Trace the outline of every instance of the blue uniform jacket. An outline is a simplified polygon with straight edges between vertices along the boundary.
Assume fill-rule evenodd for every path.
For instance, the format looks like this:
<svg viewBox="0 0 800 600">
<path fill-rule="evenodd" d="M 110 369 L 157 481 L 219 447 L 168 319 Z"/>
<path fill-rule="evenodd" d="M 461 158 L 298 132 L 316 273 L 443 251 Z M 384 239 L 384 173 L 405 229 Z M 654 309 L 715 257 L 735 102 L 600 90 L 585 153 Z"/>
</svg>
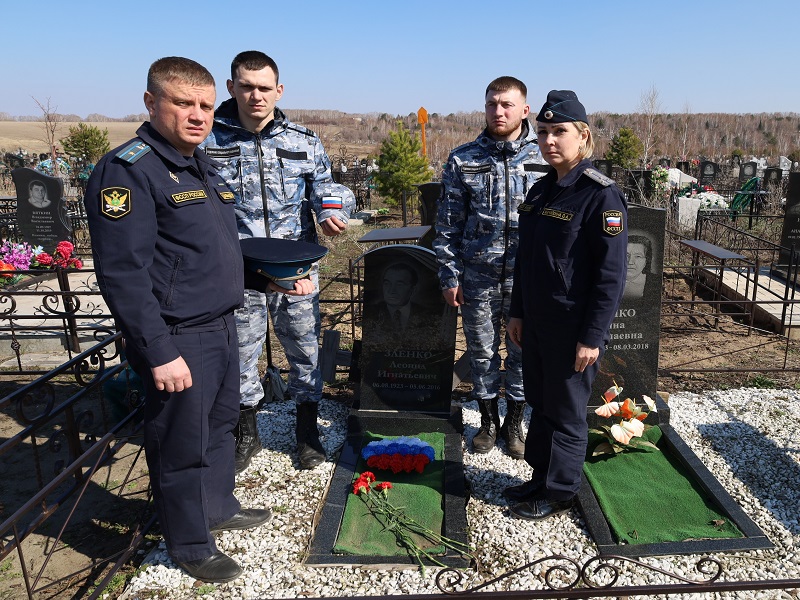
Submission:
<svg viewBox="0 0 800 600">
<path fill-rule="evenodd" d="M 91 236 L 95 267 L 99 287 L 128 344 L 133 344 L 151 368 L 178 359 L 179 353 L 171 338 L 170 331 L 174 325 L 202 325 L 238 308 L 243 302 L 243 268 L 233 209 L 234 195 L 215 171 L 214 164 L 202 151 L 196 150 L 192 158 L 185 158 L 149 124 L 145 123 L 137 131 L 137 138 L 105 155 L 98 163 L 89 181 L 84 199 Z M 120 158 L 117 153 L 137 142 L 144 142 Z"/>
<path fill-rule="evenodd" d="M 601 347 L 607 339 L 609 328 L 622 297 L 627 266 L 627 208 L 625 199 L 612 180 L 593 169 L 590 160 L 583 160 L 559 182 L 553 169 L 535 184 L 518 210 L 520 238 L 511 301 L 510 316 L 525 319 L 524 327 L 554 334 L 577 333 L 577 341 L 591 347 Z"/>
</svg>

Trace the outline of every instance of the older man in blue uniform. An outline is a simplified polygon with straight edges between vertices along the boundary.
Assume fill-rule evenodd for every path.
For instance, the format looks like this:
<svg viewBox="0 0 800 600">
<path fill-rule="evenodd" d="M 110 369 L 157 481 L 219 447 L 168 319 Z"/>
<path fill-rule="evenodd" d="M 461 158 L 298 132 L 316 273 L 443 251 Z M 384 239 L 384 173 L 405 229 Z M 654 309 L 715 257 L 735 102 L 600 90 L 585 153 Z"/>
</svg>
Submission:
<svg viewBox="0 0 800 600">
<path fill-rule="evenodd" d="M 169 56 L 154 62 L 149 71 L 144 101 L 151 119 L 137 130 L 138 137 L 101 158 L 89 181 L 85 198 L 98 284 L 125 339 L 128 361 L 146 383 L 144 443 L 156 509 L 170 557 L 193 577 L 210 582 L 229 582 L 243 571 L 236 562 L 216 548 L 212 532 L 255 527 L 270 520 L 269 510 L 242 509 L 234 494 L 234 430 L 239 414 L 239 378 L 237 338 L 233 312 L 243 301 L 243 269 L 233 210 L 234 195 L 215 170 L 210 159 L 197 146 L 211 130 L 215 97 L 214 79 L 206 69 L 192 60 Z"/>
</svg>

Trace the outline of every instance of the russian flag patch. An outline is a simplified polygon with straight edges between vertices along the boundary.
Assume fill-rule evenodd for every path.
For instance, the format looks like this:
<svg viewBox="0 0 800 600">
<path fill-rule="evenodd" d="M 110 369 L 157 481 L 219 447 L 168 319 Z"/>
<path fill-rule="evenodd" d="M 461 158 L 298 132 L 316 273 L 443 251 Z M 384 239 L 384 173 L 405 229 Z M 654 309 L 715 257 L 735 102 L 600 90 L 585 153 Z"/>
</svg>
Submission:
<svg viewBox="0 0 800 600">
<path fill-rule="evenodd" d="M 616 235 L 620 233 L 624 230 L 623 221 L 623 215 L 621 211 L 613 210 L 603 212 L 603 231 L 610 235 Z"/>
<path fill-rule="evenodd" d="M 343 205 L 342 197 L 337 196 L 324 196 L 322 199 L 322 209 L 342 209 Z"/>
</svg>

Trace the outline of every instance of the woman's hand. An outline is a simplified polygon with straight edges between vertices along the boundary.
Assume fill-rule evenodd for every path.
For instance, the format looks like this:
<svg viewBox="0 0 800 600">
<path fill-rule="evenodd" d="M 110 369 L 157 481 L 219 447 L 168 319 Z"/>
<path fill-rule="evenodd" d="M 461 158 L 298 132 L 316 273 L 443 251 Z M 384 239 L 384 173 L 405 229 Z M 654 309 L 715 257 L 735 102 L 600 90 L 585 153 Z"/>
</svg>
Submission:
<svg viewBox="0 0 800 600">
<path fill-rule="evenodd" d="M 515 317 L 511 317 L 507 325 L 506 330 L 510 340 L 516 345 L 521 348 L 522 340 L 522 335 L 523 319 Z"/>
<path fill-rule="evenodd" d="M 599 356 L 599 348 L 595 347 L 593 348 L 578 342 L 576 348 L 576 356 L 574 368 L 576 372 L 583 372 L 587 366 L 594 364 L 597 360 Z"/>
</svg>

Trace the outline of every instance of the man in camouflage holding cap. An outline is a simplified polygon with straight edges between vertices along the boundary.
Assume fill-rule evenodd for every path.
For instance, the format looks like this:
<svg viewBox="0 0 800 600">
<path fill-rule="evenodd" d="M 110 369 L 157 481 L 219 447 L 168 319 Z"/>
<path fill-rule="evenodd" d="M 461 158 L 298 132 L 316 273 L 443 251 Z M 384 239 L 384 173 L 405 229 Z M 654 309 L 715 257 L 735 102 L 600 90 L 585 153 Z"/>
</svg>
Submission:
<svg viewBox="0 0 800 600">
<path fill-rule="evenodd" d="M 222 103 L 215 113 L 213 130 L 203 145 L 207 154 L 223 164 L 220 173 L 236 194 L 235 210 L 240 238 L 269 237 L 317 242 L 317 223 L 326 235 L 335 236 L 344 231 L 355 200 L 350 189 L 333 181 L 330 162 L 320 140 L 312 131 L 289 121 L 276 104 L 283 92 L 276 62 L 261 51 L 245 51 L 234 57 L 227 86 L 232 98 Z M 296 438 L 300 468 L 314 468 L 326 459 L 317 428 L 318 403 L 322 394 L 322 379 L 318 362 L 320 322 L 317 267 L 311 271 L 311 287 L 308 279 L 302 280 L 284 294 L 271 291 L 246 290 L 244 307 L 236 312 L 241 368 L 241 413 L 237 434 L 236 469 L 240 473 L 261 448 L 256 425 L 257 404 L 265 396 L 258 369 L 270 314 L 290 366 L 288 390 L 297 407 Z"/>
<path fill-rule="evenodd" d="M 475 453 L 485 453 L 491 450 L 499 433 L 506 443 L 509 454 L 518 460 L 524 457 L 523 421 L 525 400 L 522 383 L 521 353 L 518 347 L 506 339 L 505 382 L 506 418 L 501 428 L 498 401 L 501 384 L 499 347 L 502 321 L 507 322 L 518 237 L 517 206 L 524 201 L 527 191 L 548 169 L 541 156 L 534 131 L 527 119 L 530 109 L 526 101 L 527 89 L 523 81 L 505 75 L 490 82 L 485 93 L 485 114 L 487 127 L 476 139 L 453 150 L 445 166 L 442 178 L 443 196 L 440 201 L 434 246 L 439 264 L 440 285 L 446 301 L 453 306 L 460 306 L 468 349 L 473 383 L 472 398 L 478 400 L 482 426 L 471 442 Z"/>
</svg>

